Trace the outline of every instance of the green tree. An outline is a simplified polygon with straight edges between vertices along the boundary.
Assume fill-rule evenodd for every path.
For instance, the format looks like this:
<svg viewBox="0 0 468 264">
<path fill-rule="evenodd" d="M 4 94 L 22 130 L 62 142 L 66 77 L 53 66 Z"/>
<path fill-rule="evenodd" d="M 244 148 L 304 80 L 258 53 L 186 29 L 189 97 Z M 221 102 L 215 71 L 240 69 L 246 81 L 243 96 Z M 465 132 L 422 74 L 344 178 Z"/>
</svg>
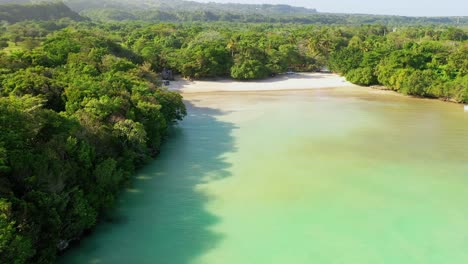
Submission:
<svg viewBox="0 0 468 264">
<path fill-rule="evenodd" d="M 377 78 L 374 74 L 373 69 L 369 67 L 365 67 L 367 68 L 359 68 L 350 70 L 346 75 L 347 80 L 355 84 L 367 86 L 377 84 Z"/>
</svg>

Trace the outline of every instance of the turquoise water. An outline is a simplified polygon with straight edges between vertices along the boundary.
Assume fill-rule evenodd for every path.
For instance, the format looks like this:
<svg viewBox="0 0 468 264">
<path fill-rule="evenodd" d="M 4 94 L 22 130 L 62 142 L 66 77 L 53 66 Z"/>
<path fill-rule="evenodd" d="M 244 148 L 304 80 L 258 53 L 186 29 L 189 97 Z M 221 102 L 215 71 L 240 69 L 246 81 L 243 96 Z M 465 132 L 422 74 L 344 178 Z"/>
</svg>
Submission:
<svg viewBox="0 0 468 264">
<path fill-rule="evenodd" d="M 468 113 L 464 113 L 462 106 L 438 101 L 409 98 L 363 88 L 340 88 L 302 91 L 191 94 L 185 96 L 189 114 L 185 121 L 175 128 L 157 160 L 150 164 L 137 175 L 133 185 L 123 193 L 116 209 L 111 215 L 112 221 L 100 224 L 94 233 L 60 259 L 60 263 L 227 263 L 468 263 L 468 138 Z"/>
</svg>

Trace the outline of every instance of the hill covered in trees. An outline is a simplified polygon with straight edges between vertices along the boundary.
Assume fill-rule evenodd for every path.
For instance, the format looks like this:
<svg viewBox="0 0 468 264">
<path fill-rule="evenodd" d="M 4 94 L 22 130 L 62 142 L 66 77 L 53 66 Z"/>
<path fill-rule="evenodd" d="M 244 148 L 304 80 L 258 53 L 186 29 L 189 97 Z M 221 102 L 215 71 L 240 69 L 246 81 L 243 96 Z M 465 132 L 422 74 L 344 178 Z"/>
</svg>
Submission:
<svg viewBox="0 0 468 264">
<path fill-rule="evenodd" d="M 76 12 L 88 11 L 98 9 L 119 9 L 123 11 L 135 11 L 156 10 L 166 12 L 197 12 L 202 11 L 218 13 L 223 12 L 227 12 L 235 14 L 252 14 L 275 15 L 288 15 L 292 14 L 297 15 L 314 14 L 318 12 L 314 9 L 284 5 L 260 4 L 238 4 L 206 3 L 202 3 L 193 1 L 177 0 L 116 0 L 104 0 L 100 1 L 86 0 L 63 0 L 64 3 Z M 47 0 L 0 0 L 0 4 L 29 4 L 52 3 L 59 3 L 63 1 Z"/>
<path fill-rule="evenodd" d="M 320 13 L 315 9 L 311 9 L 286 5 L 267 5 L 239 4 L 201 3 L 192 1 L 176 0 L 104 0 L 100 1 L 84 0 L 64 0 L 62 1 L 74 11 L 94 20 L 105 21 L 117 21 L 130 20 L 154 22 L 228 22 L 251 23 L 288 23 L 338 25 L 382 24 L 391 26 L 432 24 L 468 25 L 468 17 L 410 17 L 377 15 Z M 49 2 L 56 3 L 58 1 L 47 0 L 20 0 L 13 3 L 45 3 Z M 10 0 L 0 0 L 0 4 L 13 2 Z"/>
<path fill-rule="evenodd" d="M 132 1 L 122 0 L 109 0 L 96 2 L 88 0 L 65 0 L 66 4 L 83 15 L 96 20 L 114 21 L 127 20 L 140 20 L 154 22 L 213 22 L 217 21 L 230 22 L 269 23 L 290 23 L 313 24 L 351 24 L 355 25 L 379 23 L 389 25 L 430 24 L 468 24 L 468 17 L 457 18 L 453 17 L 413 17 L 370 15 L 345 14 L 320 13 L 315 9 L 310 9 L 285 5 L 266 5 L 238 4 L 203 3 L 180 0 L 153 0 L 149 1 L 141 0 Z"/>
<path fill-rule="evenodd" d="M 0 0 L 0 5 L 11 4 L 30 4 L 35 3 L 34 1 L 30 0 Z"/>
<path fill-rule="evenodd" d="M 314 9 L 310 9 L 302 7 L 296 7 L 288 5 L 254 4 L 214 3 L 216 2 L 206 3 L 202 3 L 193 1 L 177 0 L 137 0 L 133 1 L 125 0 L 105 0 L 101 1 L 81 0 L 64 0 L 68 5 L 75 10 L 80 11 L 98 8 L 124 8 L 127 10 L 144 10 L 153 9 L 167 12 L 176 11 L 196 11 L 219 12 L 227 12 L 241 14 L 258 14 L 273 15 L 296 14 L 313 14 L 318 12 Z"/>
<path fill-rule="evenodd" d="M 0 21 L 6 21 L 11 23 L 18 22 L 26 20 L 52 20 L 66 18 L 79 21 L 84 19 L 79 14 L 71 10 L 68 6 L 61 2 L 48 2 L 33 4 L 21 4 L 16 1 L 10 3 L 10 1 L 6 1 L 4 4 L 0 5 Z"/>
</svg>

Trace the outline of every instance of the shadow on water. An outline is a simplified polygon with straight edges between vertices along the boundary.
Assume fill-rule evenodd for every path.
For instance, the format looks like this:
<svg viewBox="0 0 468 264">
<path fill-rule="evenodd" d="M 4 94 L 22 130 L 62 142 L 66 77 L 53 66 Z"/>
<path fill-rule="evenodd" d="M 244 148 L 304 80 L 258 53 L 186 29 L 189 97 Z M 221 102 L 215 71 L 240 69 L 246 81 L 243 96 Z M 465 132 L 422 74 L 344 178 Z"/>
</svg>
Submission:
<svg viewBox="0 0 468 264">
<path fill-rule="evenodd" d="M 231 165 L 226 161 L 222 155 L 236 151 L 232 131 L 237 128 L 232 124 L 218 120 L 217 117 L 226 114 L 216 109 L 198 107 L 186 101 L 188 116 L 181 124 L 173 129 L 170 137 L 163 147 L 161 155 L 153 162 L 137 174 L 133 186 L 122 195 L 116 210 L 111 215 L 116 221 L 99 225 L 95 232 L 63 257 L 60 262 L 65 263 L 158 263 L 184 264 L 192 262 L 205 253 L 215 248 L 223 238 L 223 234 L 214 232 L 212 228 L 222 220 L 206 210 L 207 202 L 215 198 L 197 190 L 197 186 L 230 176 L 228 169 Z"/>
</svg>

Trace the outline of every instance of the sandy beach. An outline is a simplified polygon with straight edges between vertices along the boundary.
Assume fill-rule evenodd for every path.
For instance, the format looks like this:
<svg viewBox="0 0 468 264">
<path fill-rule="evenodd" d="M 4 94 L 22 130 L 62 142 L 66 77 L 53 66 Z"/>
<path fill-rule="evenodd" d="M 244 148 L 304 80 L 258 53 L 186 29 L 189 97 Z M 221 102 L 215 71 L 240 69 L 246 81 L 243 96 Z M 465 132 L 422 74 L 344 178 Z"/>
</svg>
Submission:
<svg viewBox="0 0 468 264">
<path fill-rule="evenodd" d="M 240 81 L 229 79 L 220 79 L 191 81 L 183 79 L 176 79 L 176 81 L 172 81 L 168 87 L 171 90 L 178 91 L 182 93 L 192 93 L 215 92 L 224 91 L 228 92 L 237 91 L 268 91 L 291 90 L 299 90 L 325 88 L 348 87 L 355 87 L 356 85 L 346 81 L 345 78 L 335 74 L 319 73 L 295 73 L 297 74 L 285 75 L 279 75 L 275 77 L 262 80 L 250 81 Z"/>
</svg>

